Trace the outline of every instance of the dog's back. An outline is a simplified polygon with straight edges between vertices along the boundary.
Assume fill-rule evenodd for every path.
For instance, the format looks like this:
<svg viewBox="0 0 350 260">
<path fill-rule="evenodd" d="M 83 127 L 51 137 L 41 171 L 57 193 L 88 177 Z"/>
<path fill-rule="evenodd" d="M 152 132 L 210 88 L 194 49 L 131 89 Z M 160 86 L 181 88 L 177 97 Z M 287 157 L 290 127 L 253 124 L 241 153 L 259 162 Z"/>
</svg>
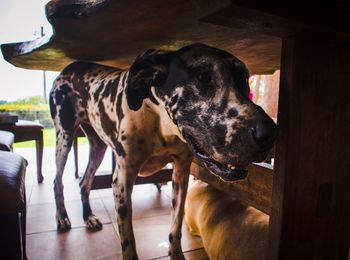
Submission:
<svg viewBox="0 0 350 260">
<path fill-rule="evenodd" d="M 268 228 L 269 216 L 252 207 L 246 206 L 239 201 L 231 198 L 225 194 L 200 181 L 196 181 L 194 185 L 189 189 L 185 207 L 185 219 L 191 233 L 202 237 L 204 247 L 211 259 L 216 260 L 231 260 L 236 259 L 240 260 L 249 259 L 264 259 L 267 248 Z"/>
</svg>

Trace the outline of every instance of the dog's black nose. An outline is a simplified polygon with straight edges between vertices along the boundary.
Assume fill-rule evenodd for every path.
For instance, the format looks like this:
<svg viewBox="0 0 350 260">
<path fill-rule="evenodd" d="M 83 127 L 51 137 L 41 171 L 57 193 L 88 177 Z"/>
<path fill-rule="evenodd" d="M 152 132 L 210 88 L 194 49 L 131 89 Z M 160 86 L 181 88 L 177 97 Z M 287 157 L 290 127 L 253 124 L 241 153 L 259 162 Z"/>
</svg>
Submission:
<svg viewBox="0 0 350 260">
<path fill-rule="evenodd" d="M 272 145 L 274 141 L 276 134 L 276 124 L 271 120 L 262 120 L 257 123 L 254 127 L 250 129 L 250 132 L 253 138 L 258 145 L 262 148 L 264 148 Z"/>
</svg>

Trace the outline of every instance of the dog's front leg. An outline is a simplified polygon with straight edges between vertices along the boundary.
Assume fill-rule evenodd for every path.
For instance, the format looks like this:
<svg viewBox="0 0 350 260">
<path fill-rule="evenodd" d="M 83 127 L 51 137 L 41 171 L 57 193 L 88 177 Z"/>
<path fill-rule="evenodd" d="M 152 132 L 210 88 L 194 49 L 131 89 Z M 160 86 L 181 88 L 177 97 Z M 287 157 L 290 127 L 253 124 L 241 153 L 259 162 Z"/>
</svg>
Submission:
<svg viewBox="0 0 350 260">
<path fill-rule="evenodd" d="M 125 260 L 137 260 L 138 258 L 136 250 L 135 240 L 133 231 L 132 222 L 132 207 L 131 196 L 133 188 L 134 183 L 137 176 L 138 172 L 135 168 L 123 163 L 117 161 L 117 166 L 114 173 L 113 178 L 113 182 L 112 186 L 114 195 L 115 205 L 117 216 L 117 221 L 119 234 L 121 242 L 123 258 Z"/>
<path fill-rule="evenodd" d="M 184 214 L 184 206 L 186 197 L 189 178 L 190 167 L 192 156 L 189 154 L 181 157 L 174 156 L 174 167 L 172 181 L 173 188 L 172 199 L 172 216 L 171 231 L 169 235 L 169 239 L 170 245 L 168 254 L 170 259 L 185 259 L 182 251 L 181 242 L 181 231 Z"/>
</svg>

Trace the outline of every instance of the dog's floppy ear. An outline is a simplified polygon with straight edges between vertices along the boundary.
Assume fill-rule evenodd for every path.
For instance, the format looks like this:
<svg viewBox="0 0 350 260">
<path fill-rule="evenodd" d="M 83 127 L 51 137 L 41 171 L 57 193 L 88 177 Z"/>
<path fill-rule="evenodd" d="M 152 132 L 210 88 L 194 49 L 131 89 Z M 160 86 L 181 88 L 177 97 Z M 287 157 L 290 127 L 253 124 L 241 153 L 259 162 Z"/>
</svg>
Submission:
<svg viewBox="0 0 350 260">
<path fill-rule="evenodd" d="M 150 90 L 152 86 L 159 87 L 165 82 L 167 75 L 167 69 L 170 58 L 170 53 L 151 49 L 138 57 L 135 61 L 130 68 L 128 78 L 126 93 L 127 100 L 129 108 L 136 111 L 141 107 L 144 99 L 150 97 Z"/>
<path fill-rule="evenodd" d="M 234 80 L 237 87 L 246 97 L 249 97 L 250 88 L 249 87 L 249 72 L 246 66 L 243 62 L 238 59 L 237 58 L 234 62 L 234 66 L 233 73 Z"/>
</svg>

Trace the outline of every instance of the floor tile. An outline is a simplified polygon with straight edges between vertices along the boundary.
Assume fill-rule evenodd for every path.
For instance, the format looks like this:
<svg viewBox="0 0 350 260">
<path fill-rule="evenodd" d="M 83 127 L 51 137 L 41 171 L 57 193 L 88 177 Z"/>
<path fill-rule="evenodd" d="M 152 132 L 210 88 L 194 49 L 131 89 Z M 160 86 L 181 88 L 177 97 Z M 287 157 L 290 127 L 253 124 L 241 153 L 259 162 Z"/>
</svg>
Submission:
<svg viewBox="0 0 350 260">
<path fill-rule="evenodd" d="M 158 192 L 154 184 L 146 184 L 142 185 L 135 185 L 132 196 L 133 210 L 133 219 L 137 219 L 155 216 L 170 214 L 171 210 L 171 201 L 169 197 L 163 192 Z M 115 221 L 116 217 L 114 204 L 113 193 L 111 196 L 102 198 L 103 202 L 105 205 L 109 214 L 113 221 Z"/>
<path fill-rule="evenodd" d="M 73 227 L 68 233 L 56 233 L 55 206 L 53 188 L 53 181 L 55 177 L 54 148 L 45 148 L 44 151 L 43 172 L 45 179 L 41 185 L 36 182 L 36 161 L 34 149 L 17 149 L 18 153 L 27 159 L 29 163 L 26 176 L 27 212 L 27 250 L 29 259 L 70 260 L 121 259 L 121 249 L 115 226 L 115 214 L 113 194 L 112 189 L 93 190 L 90 195 L 92 207 L 95 213 L 104 224 L 102 231 L 92 232 L 87 231 L 83 223 L 80 196 L 79 180 L 74 178 L 74 161 L 71 153 L 68 159 L 66 168 L 63 178 L 66 207 Z M 168 236 L 170 228 L 171 198 L 172 186 L 170 181 L 167 185 L 163 186 L 160 193 L 153 184 L 135 185 L 133 195 L 133 222 L 138 252 L 140 260 L 155 259 L 167 259 L 168 244 Z M 193 260 L 208 260 L 207 256 L 202 247 L 201 239 L 190 235 L 184 223 L 182 244 L 186 259 Z M 88 146 L 79 146 L 79 163 L 80 173 L 84 170 L 87 160 Z M 111 167 L 111 155 L 107 150 L 106 157 L 99 170 L 109 171 Z"/>
<path fill-rule="evenodd" d="M 27 235 L 27 251 L 28 259 L 36 260 L 37 259 L 62 260 L 100 260 L 121 259 L 121 247 L 118 239 L 111 224 L 104 226 L 102 230 L 97 232 L 90 232 L 83 228 L 73 229 L 66 233 L 48 232 L 32 234 L 33 235 Z"/>
<path fill-rule="evenodd" d="M 165 256 L 167 256 L 168 252 L 168 248 L 169 244 L 168 239 L 170 227 L 170 215 L 165 215 L 161 216 L 138 219 L 133 221 L 133 224 L 137 247 L 138 252 L 140 259 L 150 259 Z M 186 226 L 184 224 L 182 231 L 182 245 L 183 251 L 187 251 L 197 249 L 202 247 L 202 243 L 200 238 L 191 235 L 188 231 Z"/>
<path fill-rule="evenodd" d="M 56 212 L 56 208 L 54 203 L 47 203 L 45 204 L 34 204 L 29 206 L 27 214 L 27 234 L 29 234 L 46 231 L 56 231 L 56 220 L 55 216 Z M 82 206 L 80 201 L 67 201 L 66 204 L 66 208 L 73 228 L 76 227 L 85 227 L 85 225 L 82 216 Z M 91 206 L 95 215 L 98 217 L 103 224 L 110 223 L 112 222 L 101 200 L 99 199 L 91 199 Z"/>
<path fill-rule="evenodd" d="M 40 184 L 33 186 L 33 187 L 30 199 L 30 205 L 34 204 L 53 203 L 55 202 L 55 198 L 54 193 L 53 184 Z M 64 187 L 64 195 L 65 201 L 68 201 L 81 200 L 80 189 L 78 180 L 75 180 L 75 182 L 63 183 Z M 98 192 L 94 190 L 90 192 L 90 199 L 97 198 L 99 197 Z"/>
<path fill-rule="evenodd" d="M 184 255 L 186 259 L 187 260 L 210 260 L 210 259 L 203 248 L 202 248 L 194 250 L 185 252 L 184 251 Z M 162 257 L 160 258 L 156 258 L 156 260 L 168 260 L 168 257 Z"/>
<path fill-rule="evenodd" d="M 185 256 L 186 260 L 210 260 L 207 254 L 203 248 L 195 250 L 185 252 Z"/>
</svg>

